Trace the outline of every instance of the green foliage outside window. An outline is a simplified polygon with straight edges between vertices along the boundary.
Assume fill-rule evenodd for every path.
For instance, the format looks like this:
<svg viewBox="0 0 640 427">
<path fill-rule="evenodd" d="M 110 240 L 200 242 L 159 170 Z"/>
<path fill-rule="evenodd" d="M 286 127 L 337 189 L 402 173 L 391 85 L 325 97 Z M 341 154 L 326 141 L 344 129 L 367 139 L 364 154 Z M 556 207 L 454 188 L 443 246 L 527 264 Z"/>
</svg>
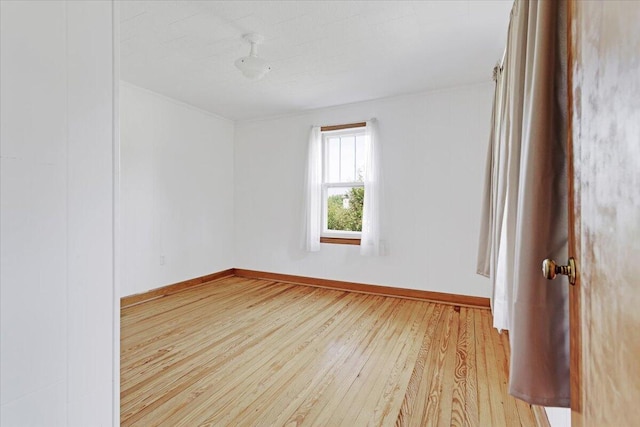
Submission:
<svg viewBox="0 0 640 427">
<path fill-rule="evenodd" d="M 352 187 L 346 195 L 336 195 L 328 197 L 328 230 L 355 231 L 362 232 L 362 218 L 364 195 L 364 187 Z M 348 198 L 348 207 L 345 209 L 343 200 Z"/>
</svg>

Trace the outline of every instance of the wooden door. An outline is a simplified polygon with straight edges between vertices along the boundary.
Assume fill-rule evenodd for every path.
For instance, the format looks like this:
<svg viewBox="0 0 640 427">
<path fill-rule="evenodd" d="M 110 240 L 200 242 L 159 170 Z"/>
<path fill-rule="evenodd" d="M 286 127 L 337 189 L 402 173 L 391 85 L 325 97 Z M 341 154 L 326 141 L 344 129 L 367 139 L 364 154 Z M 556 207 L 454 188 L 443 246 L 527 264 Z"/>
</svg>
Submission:
<svg viewBox="0 0 640 427">
<path fill-rule="evenodd" d="M 573 196 L 570 222 L 574 225 L 570 238 L 570 246 L 577 261 L 578 283 L 571 291 L 572 375 L 572 424 L 580 426 L 631 426 L 640 424 L 640 1 L 570 1 L 569 85 L 570 125 L 570 192 Z"/>
</svg>

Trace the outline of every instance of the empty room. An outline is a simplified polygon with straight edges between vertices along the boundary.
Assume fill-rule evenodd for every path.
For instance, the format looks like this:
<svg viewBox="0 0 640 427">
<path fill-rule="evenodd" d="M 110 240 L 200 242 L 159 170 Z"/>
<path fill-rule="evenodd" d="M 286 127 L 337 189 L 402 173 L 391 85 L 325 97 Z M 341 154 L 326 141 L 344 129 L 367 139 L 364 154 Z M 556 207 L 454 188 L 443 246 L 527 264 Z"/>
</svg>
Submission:
<svg viewBox="0 0 640 427">
<path fill-rule="evenodd" d="M 637 422 L 640 391 L 638 288 L 640 225 L 640 119 L 638 73 L 640 53 L 640 2 L 489 0 L 414 1 L 0 0 L 1 187 L 1 426 L 574 426 L 630 426 Z"/>
</svg>

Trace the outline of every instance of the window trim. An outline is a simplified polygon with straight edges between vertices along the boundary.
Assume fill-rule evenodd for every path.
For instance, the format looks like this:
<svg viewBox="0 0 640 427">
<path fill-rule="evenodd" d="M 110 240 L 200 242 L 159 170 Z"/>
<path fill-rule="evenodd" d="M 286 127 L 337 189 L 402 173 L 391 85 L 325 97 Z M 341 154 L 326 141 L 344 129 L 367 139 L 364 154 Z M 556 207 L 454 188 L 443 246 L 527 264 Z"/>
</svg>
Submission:
<svg viewBox="0 0 640 427">
<path fill-rule="evenodd" d="M 326 182 L 327 172 L 327 141 L 330 136 L 357 135 L 365 134 L 364 129 L 358 129 L 366 127 L 366 122 L 360 122 L 351 124 L 328 126 L 321 127 L 322 167 L 321 199 L 322 219 L 322 224 L 320 236 L 320 243 L 330 243 L 339 244 L 360 245 L 361 239 L 361 231 L 351 231 L 327 230 L 328 216 L 328 206 L 327 201 L 329 188 L 347 188 L 360 187 L 364 188 L 364 181 L 342 182 L 337 183 L 333 182 Z"/>
<path fill-rule="evenodd" d="M 358 123 L 344 124 L 338 125 L 322 126 L 320 129 L 321 133 L 334 131 L 341 130 L 353 129 L 358 128 L 362 128 L 366 127 L 366 122 L 356 122 Z"/>
<path fill-rule="evenodd" d="M 359 238 L 352 238 L 338 237 L 340 238 L 332 237 L 325 237 L 321 236 L 320 239 L 320 243 L 331 244 L 337 244 L 356 245 L 360 245 L 361 243 L 361 239 Z"/>
</svg>

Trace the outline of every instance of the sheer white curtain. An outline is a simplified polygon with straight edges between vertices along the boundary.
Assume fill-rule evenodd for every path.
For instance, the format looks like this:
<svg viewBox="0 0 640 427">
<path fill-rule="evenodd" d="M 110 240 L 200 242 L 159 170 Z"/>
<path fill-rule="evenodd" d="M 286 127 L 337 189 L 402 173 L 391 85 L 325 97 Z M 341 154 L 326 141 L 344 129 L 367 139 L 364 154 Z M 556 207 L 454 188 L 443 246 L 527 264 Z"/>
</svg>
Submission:
<svg viewBox="0 0 640 427">
<path fill-rule="evenodd" d="M 321 200 L 322 188 L 322 138 L 320 126 L 314 126 L 311 130 L 308 145 L 308 152 L 307 167 L 305 181 L 305 199 L 303 221 L 303 237 L 302 248 L 307 251 L 312 252 L 320 250 L 320 238 L 322 226 L 322 204 Z"/>
<path fill-rule="evenodd" d="M 364 197 L 361 242 L 360 251 L 361 255 L 372 256 L 382 255 L 383 250 L 381 232 L 381 209 L 383 205 L 382 200 L 382 174 L 380 148 L 377 133 L 377 127 L 376 120 L 373 119 L 366 122 L 365 135 L 366 148 L 365 149 Z"/>
</svg>

